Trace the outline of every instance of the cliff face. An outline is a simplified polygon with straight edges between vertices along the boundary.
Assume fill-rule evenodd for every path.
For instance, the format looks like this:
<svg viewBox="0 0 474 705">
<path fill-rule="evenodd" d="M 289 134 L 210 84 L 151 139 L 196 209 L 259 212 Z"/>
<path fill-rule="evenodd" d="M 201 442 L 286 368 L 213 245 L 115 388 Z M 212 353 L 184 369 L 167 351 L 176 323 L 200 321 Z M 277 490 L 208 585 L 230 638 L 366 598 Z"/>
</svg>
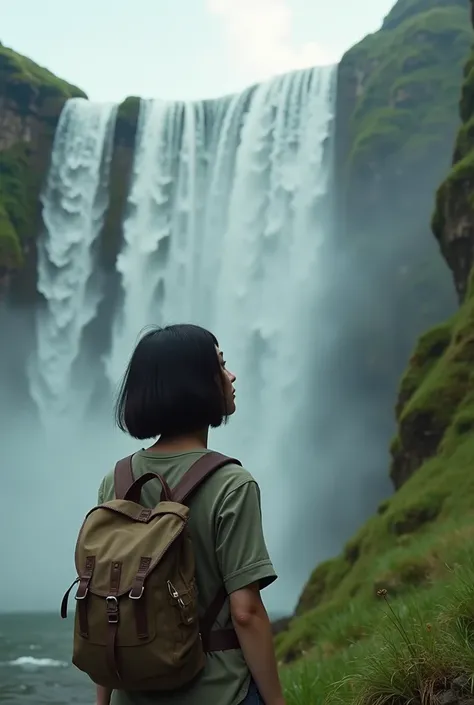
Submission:
<svg viewBox="0 0 474 705">
<path fill-rule="evenodd" d="M 35 63 L 0 44 L 0 280 L 4 287 L 12 272 L 21 268 L 39 226 L 39 190 L 48 165 L 55 128 L 64 103 L 69 97 L 85 95 L 81 90 L 61 80 Z"/>
<path fill-rule="evenodd" d="M 397 409 L 398 433 L 392 445 L 392 475 L 398 489 L 359 530 L 339 556 L 316 567 L 301 596 L 296 616 L 290 623 L 289 629 L 276 637 L 281 661 L 291 661 L 311 651 L 304 666 L 291 671 L 302 688 L 309 661 L 317 671 L 311 701 L 372 705 L 383 703 L 441 705 L 467 705 L 472 697 L 473 609 L 473 551 L 472 547 L 474 492 L 474 275 L 472 255 L 474 248 L 474 217 L 473 178 L 474 150 L 473 49 L 467 63 L 461 101 L 462 124 L 456 140 L 452 167 L 437 192 L 433 230 L 452 271 L 461 305 L 451 318 L 421 335 L 400 385 Z M 474 1 L 471 16 L 474 25 Z"/>
<path fill-rule="evenodd" d="M 433 230 L 450 267 L 463 302 L 461 308 L 446 321 L 425 332 L 418 341 L 400 385 L 396 411 L 398 431 L 391 447 L 392 461 L 391 476 L 397 490 L 391 498 L 381 503 L 376 514 L 366 522 L 348 543 L 340 556 L 317 566 L 302 593 L 295 615 L 287 630 L 276 638 L 281 661 L 293 661 L 311 647 L 316 658 L 330 659 L 333 653 L 347 649 L 348 642 L 365 638 L 368 624 L 377 619 L 376 594 L 379 589 L 388 590 L 392 598 L 429 586 L 446 575 L 446 564 L 454 565 L 465 544 L 474 498 L 474 475 L 471 470 L 474 456 L 474 377 L 474 284 L 472 270 L 474 247 L 474 52 L 465 67 L 461 104 L 462 124 L 457 135 L 453 167 L 437 192 Z M 436 153 L 445 150 L 445 138 L 459 122 L 435 96 L 451 97 L 457 78 L 451 73 L 453 56 L 459 64 L 462 46 L 465 64 L 472 43 L 467 2 L 405 2 L 399 2 L 386 20 L 381 34 L 395 55 L 369 61 L 370 48 L 381 39 L 371 36 L 352 51 L 341 67 L 340 100 L 353 101 L 352 121 L 339 127 L 347 160 L 345 164 L 339 152 L 339 171 L 346 177 L 343 205 L 348 223 L 357 223 L 359 234 L 365 219 L 364 211 L 372 201 L 375 211 L 368 217 L 377 219 L 407 204 L 408 225 L 415 217 L 423 231 L 430 229 L 419 222 L 424 212 L 429 225 L 434 197 L 428 198 L 426 176 L 422 178 L 423 161 L 438 173 L 444 161 L 447 172 L 452 161 L 452 143 L 448 155 Z M 413 131 L 398 132 L 398 148 L 393 138 L 399 124 L 406 125 L 405 107 L 397 107 L 395 98 L 399 93 L 400 75 L 387 75 L 384 68 L 393 62 L 404 68 L 401 77 L 410 97 L 431 95 L 431 103 L 413 107 L 419 126 L 419 139 Z M 375 120 L 360 112 L 378 94 L 371 85 L 375 78 L 392 104 L 374 112 Z M 437 66 L 435 73 L 423 88 L 421 77 L 434 68 L 415 56 L 421 45 Z M 354 127 L 368 120 L 374 131 L 372 144 L 369 130 L 361 141 Z M 424 299 L 417 300 L 409 278 L 405 280 L 412 307 L 419 309 Z M 389 222 L 378 230 L 381 239 L 395 235 Z M 422 231 L 401 230 L 400 238 L 415 237 Z M 386 183 L 394 184 L 393 203 L 385 190 Z M 409 42 L 403 42 L 402 30 L 408 29 Z M 417 8 L 423 10 L 419 17 L 411 15 Z M 365 55 L 365 65 L 354 60 Z M 419 188 L 410 179 L 414 172 Z M 361 53 L 366 40 L 369 48 Z M 363 254 L 370 258 L 370 247 Z M 373 346 L 380 345 L 373 335 Z M 353 234 L 347 227 L 345 237 Z"/>
<path fill-rule="evenodd" d="M 473 207 L 474 179 L 474 56 L 465 67 L 465 76 L 460 107 L 462 126 L 458 134 L 454 154 L 453 166 L 447 178 L 438 190 L 436 208 L 433 220 L 433 231 L 439 243 L 443 253 L 452 271 L 457 291 L 461 301 L 465 298 L 469 276 L 474 260 L 474 222 Z"/>
<path fill-rule="evenodd" d="M 440 0 L 436 1 L 411 0 L 397 3 L 386 19 L 380 31 L 367 37 L 342 58 L 339 74 L 339 170 L 344 183 L 343 203 L 352 223 L 367 229 L 373 223 L 401 213 L 406 222 L 431 205 L 433 192 L 446 170 L 452 151 L 452 144 L 458 124 L 458 104 L 463 68 L 471 39 L 468 18 L 468 0 Z"/>
<path fill-rule="evenodd" d="M 472 42 L 468 0 L 399 0 L 386 18 L 380 31 L 368 36 L 344 55 L 339 68 L 336 137 L 336 177 L 339 189 L 337 236 L 345 252 L 352 250 L 352 268 L 364 272 L 365 280 L 361 285 L 368 293 L 363 297 L 351 289 L 346 296 L 355 323 L 342 347 L 351 350 L 352 365 L 347 383 L 360 400 L 361 414 L 367 414 L 367 425 L 373 425 L 374 414 L 380 427 L 377 467 L 374 471 L 381 475 L 387 446 L 394 430 L 393 403 L 401 376 L 415 341 L 422 332 L 455 311 L 456 297 L 449 269 L 430 230 L 435 192 L 452 161 L 452 147 L 459 125 L 459 102 L 465 62 Z M 370 387 L 378 390 L 374 404 L 367 403 Z M 391 475 L 397 487 L 399 482 L 397 470 Z M 434 444 L 434 438 L 426 436 L 426 444 Z"/>
<path fill-rule="evenodd" d="M 391 473 L 398 488 L 429 459 L 443 457 L 451 449 L 463 444 L 474 427 L 474 410 L 471 406 L 473 399 L 471 392 L 474 349 L 472 267 L 474 258 L 474 52 L 466 65 L 460 108 L 462 123 L 456 141 L 452 168 L 437 192 L 436 207 L 432 222 L 433 230 L 451 270 L 462 305 L 458 313 L 449 321 L 434 328 L 420 338 L 401 383 L 397 407 L 398 434 L 392 445 L 392 464 Z"/>
</svg>

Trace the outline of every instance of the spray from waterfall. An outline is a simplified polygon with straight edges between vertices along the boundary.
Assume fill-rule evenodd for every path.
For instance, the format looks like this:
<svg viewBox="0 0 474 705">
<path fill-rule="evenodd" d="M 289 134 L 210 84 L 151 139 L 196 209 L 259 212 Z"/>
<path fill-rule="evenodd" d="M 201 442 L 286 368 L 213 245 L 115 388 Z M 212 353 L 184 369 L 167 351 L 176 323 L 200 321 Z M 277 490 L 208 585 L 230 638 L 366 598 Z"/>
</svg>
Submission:
<svg viewBox="0 0 474 705">
<path fill-rule="evenodd" d="M 47 183 L 41 197 L 44 229 L 38 243 L 38 290 L 44 298 L 44 304 L 38 308 L 36 324 L 37 345 L 29 364 L 30 390 L 44 424 L 55 426 L 65 413 L 71 421 L 71 415 L 78 419 L 83 415 L 91 388 L 75 380 L 74 370 L 79 361 L 84 330 L 95 317 L 101 294 L 95 248 L 108 204 L 108 185 L 116 112 L 116 106 L 112 104 L 96 104 L 80 98 L 68 100 L 61 114 L 55 137 Z"/>
<path fill-rule="evenodd" d="M 263 490 L 265 527 L 276 565 L 283 566 L 282 541 L 289 529 L 284 520 L 285 502 L 295 480 L 292 468 L 300 468 L 299 498 L 312 491 L 316 479 L 310 475 L 316 452 L 302 429 L 313 403 L 307 382 L 312 372 L 314 305 L 322 272 L 318 252 L 329 234 L 329 206 L 335 73 L 332 67 L 304 70 L 283 76 L 220 101 L 192 103 L 141 102 L 134 171 L 124 229 L 124 243 L 116 265 L 122 287 L 122 299 L 113 328 L 113 341 L 105 366 L 113 386 L 118 381 L 143 326 L 186 321 L 208 326 L 218 337 L 231 369 L 237 373 L 237 413 L 227 428 L 216 431 L 213 446 L 238 457 L 257 478 Z M 305 579 L 309 560 L 305 555 L 295 573 L 274 584 L 274 600 L 283 605 Z"/>
</svg>

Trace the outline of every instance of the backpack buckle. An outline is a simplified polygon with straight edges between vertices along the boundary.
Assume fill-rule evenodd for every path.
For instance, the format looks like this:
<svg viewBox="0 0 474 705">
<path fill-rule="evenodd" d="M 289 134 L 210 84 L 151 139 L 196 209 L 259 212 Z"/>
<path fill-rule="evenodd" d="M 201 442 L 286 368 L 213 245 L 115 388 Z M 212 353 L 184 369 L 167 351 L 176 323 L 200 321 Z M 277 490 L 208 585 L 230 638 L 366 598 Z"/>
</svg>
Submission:
<svg viewBox="0 0 474 705">
<path fill-rule="evenodd" d="M 108 596 L 104 599 L 106 599 L 106 604 L 107 616 L 109 624 L 117 624 L 119 621 L 119 608 L 118 601 L 116 596 Z"/>
<path fill-rule="evenodd" d="M 133 600 L 139 600 L 143 595 L 144 591 L 144 587 L 145 586 L 141 585 L 140 590 L 138 594 L 136 594 L 135 589 L 133 586 L 129 593 L 129 598 Z"/>
<path fill-rule="evenodd" d="M 89 591 L 88 587 L 84 587 L 86 588 L 81 592 L 80 593 L 81 588 L 79 588 L 76 595 L 75 596 L 75 600 L 84 600 L 87 596 Z"/>
</svg>

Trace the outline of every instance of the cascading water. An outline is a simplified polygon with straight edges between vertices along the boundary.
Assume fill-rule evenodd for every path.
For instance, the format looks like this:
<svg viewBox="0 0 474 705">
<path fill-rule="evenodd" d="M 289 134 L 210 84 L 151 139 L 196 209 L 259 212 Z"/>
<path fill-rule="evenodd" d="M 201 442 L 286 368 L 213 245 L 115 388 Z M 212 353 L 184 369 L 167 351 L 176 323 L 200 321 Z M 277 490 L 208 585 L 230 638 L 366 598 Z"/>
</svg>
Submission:
<svg viewBox="0 0 474 705">
<path fill-rule="evenodd" d="M 36 324 L 37 346 L 29 367 L 31 394 L 38 407 L 43 424 L 55 426 L 66 411 L 69 423 L 73 413 L 78 420 L 83 414 L 90 390 L 84 387 L 82 379 L 75 385 L 73 370 L 80 356 L 82 338 L 85 327 L 95 318 L 100 297 L 100 290 L 94 246 L 101 229 L 108 204 L 108 182 L 116 114 L 116 106 L 112 104 L 97 104 L 78 98 L 67 102 L 61 114 L 55 137 L 48 178 L 42 197 L 44 231 L 38 243 L 38 289 L 45 299 L 45 305 L 38 310 Z"/>
<path fill-rule="evenodd" d="M 112 348 L 105 365 L 114 386 L 122 373 L 142 327 L 151 323 L 194 322 L 210 328 L 217 335 L 231 367 L 237 374 L 237 413 L 226 429 L 217 431 L 212 445 L 239 457 L 259 481 L 263 491 L 266 533 L 277 567 L 284 567 L 283 542 L 288 528 L 284 501 L 288 496 L 299 464 L 311 462 L 301 421 L 311 404 L 307 379 L 311 371 L 312 307 L 318 292 L 318 251 L 328 231 L 330 157 L 334 102 L 334 69 L 327 67 L 287 74 L 236 96 L 193 104 L 142 101 L 133 177 L 124 229 L 124 244 L 116 265 L 122 282 L 122 301 L 114 324 Z M 300 572 L 274 584 L 274 608 L 294 599 L 308 569 L 307 560 Z M 298 494 L 305 509 L 304 493 L 312 489 L 301 486 Z"/>
</svg>

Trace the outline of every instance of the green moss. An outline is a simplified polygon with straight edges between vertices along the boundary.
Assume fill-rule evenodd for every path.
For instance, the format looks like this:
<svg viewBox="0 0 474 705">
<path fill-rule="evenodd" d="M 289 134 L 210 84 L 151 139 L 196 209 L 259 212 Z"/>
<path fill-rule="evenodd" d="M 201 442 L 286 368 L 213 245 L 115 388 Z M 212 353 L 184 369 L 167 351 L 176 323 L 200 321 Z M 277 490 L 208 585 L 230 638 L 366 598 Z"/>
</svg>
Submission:
<svg viewBox="0 0 474 705">
<path fill-rule="evenodd" d="M 434 492 L 428 491 L 425 495 L 415 501 L 398 508 L 390 513 L 390 519 L 389 528 L 395 535 L 402 535 L 412 533 L 418 530 L 423 525 L 436 519 L 440 512 L 445 498 L 444 495 Z"/>
<path fill-rule="evenodd" d="M 313 608 L 320 602 L 325 599 L 327 595 L 347 573 L 350 569 L 350 563 L 343 557 L 339 557 L 325 562 L 321 564 L 314 570 L 301 595 L 296 612 L 297 615 L 304 613 Z"/>
<path fill-rule="evenodd" d="M 15 230 L 5 209 L 0 201 L 0 274 L 3 269 L 13 270 L 21 266 L 23 259 L 21 246 Z"/>
<path fill-rule="evenodd" d="M 436 435 L 436 449 L 430 458 L 421 459 L 420 466 L 384 506 L 384 510 L 368 520 L 350 542 L 349 546 L 357 546 L 357 561 L 347 561 L 347 548 L 340 557 L 327 561 L 314 571 L 302 595 L 297 613 L 298 617 L 291 622 L 287 636 L 280 635 L 280 658 L 284 659 L 288 644 L 297 654 L 299 641 L 304 633 L 304 648 L 310 643 L 317 646 L 319 637 L 315 627 L 324 616 L 328 607 L 343 614 L 349 603 L 359 604 L 361 610 L 370 609 L 377 589 L 386 588 L 400 596 L 416 586 L 429 585 L 446 575 L 446 565 L 453 565 L 474 535 L 474 433 L 474 394 L 471 376 L 474 370 L 474 281 L 471 282 L 469 294 L 461 308 L 451 321 L 430 331 L 421 338 L 414 353 L 417 371 L 409 370 L 404 380 L 415 374 L 417 386 L 400 414 L 400 429 L 392 448 L 397 452 L 405 450 L 412 454 L 424 442 L 421 434 L 416 435 L 409 425 L 424 419 L 426 432 Z M 304 628 L 299 621 L 307 619 L 310 626 Z M 313 624 L 313 640 L 308 632 Z"/>
<path fill-rule="evenodd" d="M 391 444 L 392 457 L 408 471 L 399 490 L 363 525 L 338 558 L 327 561 L 313 572 L 302 594 L 298 610 L 286 633 L 278 635 L 277 651 L 282 664 L 298 659 L 298 665 L 282 669 L 289 705 L 307 705 L 314 702 L 365 705 L 407 705 L 414 702 L 429 705 L 443 701 L 443 694 L 461 675 L 466 686 L 465 699 L 471 697 L 470 679 L 474 670 L 474 614 L 472 607 L 474 596 L 474 469 L 474 273 L 472 269 L 461 308 L 450 320 L 429 330 L 419 340 L 401 382 L 397 409 L 398 431 Z M 453 49 L 470 41 L 464 3 L 451 2 L 449 7 L 432 8 L 446 3 L 400 0 L 382 31 L 392 49 L 393 36 L 410 26 L 418 29 L 405 50 L 399 46 L 400 57 L 391 56 L 387 61 L 405 60 L 412 71 L 425 73 L 417 88 L 430 91 L 435 87 L 427 61 L 443 62 Z M 437 210 L 433 220 L 441 242 L 446 233 L 447 217 L 451 228 L 467 222 L 464 214 L 474 212 L 474 151 L 471 146 L 474 112 L 470 91 L 474 61 L 474 52 L 467 68 L 462 107 L 464 123 L 456 144 L 458 157 L 449 176 L 437 193 Z M 413 116 L 406 115 L 399 103 L 382 105 L 381 98 L 398 94 L 402 104 L 410 100 L 411 81 L 404 83 L 403 70 L 395 91 L 387 73 L 386 87 L 369 83 L 384 68 L 365 40 L 357 51 L 366 51 L 367 73 L 363 99 L 368 111 L 364 113 L 359 100 L 357 121 L 379 127 L 387 158 L 397 129 L 409 130 Z M 421 128 L 439 129 L 446 117 L 442 107 L 424 113 L 415 105 L 411 106 Z M 365 162 L 370 159 L 370 140 L 359 135 L 352 158 L 363 153 Z M 410 16 L 414 7 L 430 8 L 424 15 L 424 31 L 419 19 Z M 430 51 L 415 55 L 431 36 L 438 58 Z M 452 85 L 442 79 L 438 87 L 444 97 L 451 96 Z M 438 34 L 442 18 L 449 32 Z M 458 19 L 456 32 L 449 31 L 454 16 Z M 459 18 L 463 15 L 463 28 L 460 33 Z M 374 48 L 380 37 L 370 39 Z"/>
<path fill-rule="evenodd" d="M 383 25 L 383 29 L 394 29 L 402 23 L 416 14 L 433 9 L 435 7 L 447 7 L 458 6 L 462 8 L 466 7 L 466 0 L 399 0 L 385 18 Z"/>
<path fill-rule="evenodd" d="M 286 667 L 281 659 L 281 671 L 287 705 L 312 705 L 319 702 L 328 705 L 410 705 L 414 703 L 437 705 L 441 702 L 467 703 L 472 698 L 474 663 L 474 576 L 472 547 L 466 546 L 457 552 L 458 565 L 453 562 L 436 583 L 426 579 L 421 566 L 405 566 L 407 578 L 413 581 L 412 589 L 400 595 L 383 592 L 370 606 L 351 603 L 336 611 L 334 607 L 318 615 L 309 615 L 306 625 L 318 634 L 318 643 L 298 652 L 298 645 L 293 645 L 294 653 L 299 653 L 301 660 Z M 299 626 L 303 638 L 305 628 L 302 622 Z"/>
<path fill-rule="evenodd" d="M 351 131 L 354 136 L 348 169 L 359 174 L 372 167 L 376 155 L 377 164 L 395 154 L 407 164 L 422 159 L 445 138 L 447 130 L 451 129 L 457 109 L 463 66 L 471 39 L 471 33 L 467 21 L 467 2 L 448 6 L 434 7 L 432 2 L 426 3 L 427 9 L 422 13 L 423 3 L 399 3 L 395 6 L 398 14 L 406 18 L 404 22 L 391 22 L 386 25 L 387 29 L 368 37 L 350 51 L 343 61 L 346 66 L 356 65 L 364 76 L 363 87 L 352 118 Z M 414 4 L 419 12 L 414 16 L 406 8 Z"/>
<path fill-rule="evenodd" d="M 461 127 L 458 133 L 455 149 L 454 158 L 454 162 L 458 162 L 465 158 L 474 147 L 474 114 L 473 117 L 464 124 Z"/>
<path fill-rule="evenodd" d="M 48 107 L 48 103 L 54 102 L 58 99 L 63 101 L 67 98 L 86 95 L 78 88 L 57 77 L 48 70 L 39 66 L 29 59 L 11 50 L 0 43 L 0 93 L 16 104 L 21 113 L 29 113 L 34 102 L 37 111 Z"/>
<path fill-rule="evenodd" d="M 36 205 L 33 191 L 34 176 L 30 169 L 30 147 L 25 143 L 21 142 L 8 149 L 0 152 L 0 197 L 1 229 L 0 236 L 9 246 L 2 246 L 0 253 L 0 267 L 11 269 L 17 268 L 21 265 L 23 260 L 22 254 L 23 245 L 33 234 Z"/>
<path fill-rule="evenodd" d="M 18 269 L 24 262 L 23 254 L 29 242 L 36 235 L 39 223 L 39 193 L 44 175 L 47 169 L 55 128 L 65 101 L 73 96 L 86 96 L 81 90 L 65 82 L 27 58 L 0 44 L 0 94 L 5 102 L 4 106 L 18 121 L 19 141 L 3 148 L 0 153 L 0 269 Z"/>
<path fill-rule="evenodd" d="M 407 403 L 435 363 L 443 353 L 451 341 L 452 325 L 449 321 L 434 327 L 429 331 L 421 336 L 413 354 L 410 359 L 408 368 L 402 378 L 400 386 L 400 399 L 397 411 L 399 415 L 402 409 Z M 399 437 L 396 438 L 399 444 Z"/>
</svg>

